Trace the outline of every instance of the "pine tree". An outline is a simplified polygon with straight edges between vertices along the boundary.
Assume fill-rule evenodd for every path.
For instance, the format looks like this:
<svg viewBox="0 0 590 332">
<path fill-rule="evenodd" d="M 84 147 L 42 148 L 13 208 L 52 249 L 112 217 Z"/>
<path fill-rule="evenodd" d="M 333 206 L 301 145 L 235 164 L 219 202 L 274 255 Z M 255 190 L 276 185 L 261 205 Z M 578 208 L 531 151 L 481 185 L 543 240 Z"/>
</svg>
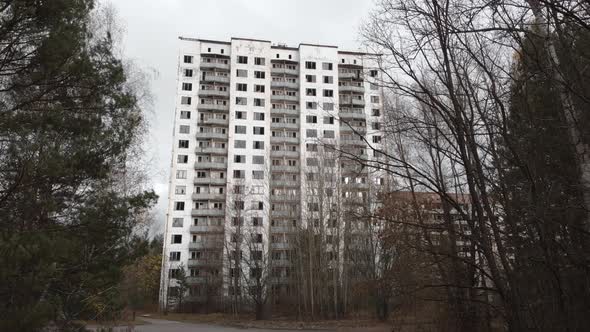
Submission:
<svg viewBox="0 0 590 332">
<path fill-rule="evenodd" d="M 0 281 L 0 331 L 37 331 L 51 323 L 59 325 L 62 330 L 68 329 L 72 320 L 84 318 L 105 318 L 121 309 L 122 303 L 116 287 L 122 275 L 122 269 L 134 256 L 129 242 L 134 226 L 157 198 L 153 192 L 125 186 L 125 172 L 128 156 L 140 139 L 144 121 L 137 93 L 129 87 L 125 67 L 114 51 L 114 43 L 109 30 L 97 25 L 95 5 L 93 0 L 12 1 L 0 1 Z"/>
</svg>

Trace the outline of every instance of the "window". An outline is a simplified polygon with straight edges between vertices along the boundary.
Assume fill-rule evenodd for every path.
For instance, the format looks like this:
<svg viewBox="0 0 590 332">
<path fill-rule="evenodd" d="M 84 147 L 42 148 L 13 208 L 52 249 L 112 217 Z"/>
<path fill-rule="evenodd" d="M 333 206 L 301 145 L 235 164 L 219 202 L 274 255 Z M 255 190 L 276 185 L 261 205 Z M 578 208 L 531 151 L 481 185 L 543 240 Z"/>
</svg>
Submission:
<svg viewBox="0 0 590 332">
<path fill-rule="evenodd" d="M 252 178 L 257 180 L 261 180 L 264 179 L 264 171 L 252 171 Z"/>
<path fill-rule="evenodd" d="M 317 116 L 309 115 L 307 115 L 306 118 L 306 123 L 317 123 Z"/>
<path fill-rule="evenodd" d="M 260 112 L 254 112 L 254 120 L 264 121 L 265 119 L 265 114 Z"/>
<path fill-rule="evenodd" d="M 184 134 L 189 134 L 190 132 L 190 126 L 186 125 L 180 125 L 179 128 L 179 133 Z"/>
<path fill-rule="evenodd" d="M 184 209 L 185 203 L 183 202 L 175 202 L 175 210 L 179 211 L 183 211 Z"/>
<path fill-rule="evenodd" d="M 333 84 L 333 76 L 324 76 L 323 78 L 323 82 L 326 84 Z"/>
<path fill-rule="evenodd" d="M 191 112 L 189 111 L 181 111 L 180 114 L 180 118 L 183 119 L 190 119 Z"/>
<path fill-rule="evenodd" d="M 381 141 L 381 136 L 373 136 L 372 141 L 374 143 L 380 143 Z"/>
<path fill-rule="evenodd" d="M 264 127 L 255 127 L 257 126 L 253 127 L 253 134 L 256 135 L 264 135 Z"/>
<path fill-rule="evenodd" d="M 371 96 L 371 102 L 374 103 L 379 103 L 379 96 Z"/>
<path fill-rule="evenodd" d="M 188 163 L 188 155 L 178 155 L 177 158 L 177 163 L 181 163 L 184 164 Z"/>
<path fill-rule="evenodd" d="M 182 235 L 174 234 L 171 239 L 172 244 L 178 244 L 182 243 Z"/>
<path fill-rule="evenodd" d="M 261 217 L 253 217 L 252 220 L 252 226 L 262 226 L 263 224 L 263 218 Z"/>
<path fill-rule="evenodd" d="M 238 56 L 237 59 L 237 63 L 243 64 L 247 64 L 248 62 L 248 57 L 246 56 Z"/>
<path fill-rule="evenodd" d="M 306 102 L 306 109 L 315 109 L 313 110 L 317 109 L 317 103 L 315 102 Z"/>
<path fill-rule="evenodd" d="M 326 124 L 334 124 L 334 117 L 329 116 L 325 116 L 323 119 L 323 123 Z"/>
<path fill-rule="evenodd" d="M 235 128 L 235 133 L 238 134 L 246 134 L 246 126 L 240 125 L 236 125 Z"/>
<path fill-rule="evenodd" d="M 306 137 L 310 138 L 317 137 L 317 130 L 315 129 L 307 129 L 306 132 Z"/>
<path fill-rule="evenodd" d="M 179 140 L 179 148 L 188 148 L 189 146 L 189 141 L 187 140 Z"/>
<path fill-rule="evenodd" d="M 322 69 L 325 70 L 333 70 L 333 64 L 331 63 L 323 62 L 322 65 Z"/>
<path fill-rule="evenodd" d="M 252 238 L 254 243 L 262 243 L 262 234 L 252 234 Z"/>
<path fill-rule="evenodd" d="M 323 96 L 326 97 L 333 97 L 333 90 L 330 90 L 326 89 L 324 90 L 323 91 Z"/>
<path fill-rule="evenodd" d="M 372 125 L 372 129 L 375 130 L 379 130 L 380 128 L 380 123 L 378 122 L 373 122 Z"/>
<path fill-rule="evenodd" d="M 253 260 L 262 260 L 262 251 L 258 250 L 254 250 L 250 252 L 250 258 Z"/>
<path fill-rule="evenodd" d="M 185 170 L 177 170 L 176 174 L 176 178 L 179 179 L 186 179 L 187 175 L 187 171 Z"/>
<path fill-rule="evenodd" d="M 182 83 L 182 90 L 185 91 L 192 91 L 192 83 Z"/>
<path fill-rule="evenodd" d="M 243 217 L 232 217 L 232 226 L 236 226 L 243 225 Z M 244 202 L 242 201 L 236 201 L 235 204 L 236 209 L 241 210 L 245 209 L 244 208 Z"/>
<path fill-rule="evenodd" d="M 335 132 L 332 130 L 325 130 L 323 131 L 324 137 L 325 138 L 334 138 L 335 136 Z"/>
<path fill-rule="evenodd" d="M 255 65 L 265 65 L 265 58 L 257 57 L 255 57 L 254 62 Z"/>
<path fill-rule="evenodd" d="M 235 140 L 234 143 L 234 148 L 238 149 L 242 149 L 246 148 L 246 141 L 244 140 Z"/>
<path fill-rule="evenodd" d="M 255 164 L 260 164 L 260 165 L 264 164 L 265 157 L 263 156 L 252 156 L 252 163 Z"/>
<path fill-rule="evenodd" d="M 249 75 L 247 75 L 248 71 L 244 69 L 237 69 L 236 71 L 236 75 L 237 77 L 241 77 L 245 78 Z"/>
<path fill-rule="evenodd" d="M 334 104 L 332 103 L 323 103 L 323 110 L 328 111 L 333 111 L 334 109 Z"/>
<path fill-rule="evenodd" d="M 246 158 L 245 155 L 234 155 L 234 162 L 237 163 L 244 163 L 246 162 Z"/>
<path fill-rule="evenodd" d="M 370 70 L 369 75 L 370 73 L 370 77 L 376 77 L 378 75 L 378 71 L 376 70 Z"/>
<path fill-rule="evenodd" d="M 237 91 L 247 91 L 247 84 L 245 83 L 237 83 L 236 86 Z"/>
<path fill-rule="evenodd" d="M 254 85 L 254 92 L 263 93 L 265 92 L 265 86 L 263 85 Z"/>
<path fill-rule="evenodd" d="M 380 116 L 380 110 L 378 109 L 372 109 L 372 116 Z"/>
<path fill-rule="evenodd" d="M 192 101 L 191 97 L 190 97 L 185 96 L 181 97 L 181 104 L 184 105 L 191 105 L 191 101 Z"/>
<path fill-rule="evenodd" d="M 316 68 L 316 63 L 311 61 L 306 61 L 305 63 L 305 67 L 306 69 L 310 69 L 315 70 Z"/>
<path fill-rule="evenodd" d="M 265 106 L 265 100 L 263 99 L 258 98 L 254 98 L 254 106 L 263 106 L 261 107 Z"/>
<path fill-rule="evenodd" d="M 246 115 L 247 113 L 243 111 L 235 111 L 235 118 L 238 119 L 246 119 L 247 117 Z"/>
<path fill-rule="evenodd" d="M 253 149 L 264 149 L 264 141 L 253 141 Z"/>
<path fill-rule="evenodd" d="M 315 83 L 316 81 L 316 76 L 314 75 L 306 75 L 305 78 L 306 78 L 306 82 L 311 83 Z"/>
<path fill-rule="evenodd" d="M 172 251 L 174 252 L 170 252 L 170 261 L 179 261 L 181 257 L 181 253 L 180 252 Z"/>
<path fill-rule="evenodd" d="M 306 95 L 309 96 L 316 96 L 316 89 L 311 88 L 307 88 L 306 91 Z"/>
<path fill-rule="evenodd" d="M 245 205 L 244 201 L 238 200 L 234 202 L 234 206 L 236 210 L 243 210 L 245 209 Z M 236 225 L 233 226 L 237 226 L 238 221 L 240 225 L 243 224 L 243 218 L 235 218 L 238 219 L 233 221 L 236 222 Z"/>
<path fill-rule="evenodd" d="M 318 150 L 318 145 L 316 144 L 311 143 L 307 143 L 306 146 L 307 151 L 313 152 L 317 152 Z"/>
<path fill-rule="evenodd" d="M 183 227 L 183 218 L 173 218 L 172 228 L 173 227 Z"/>
<path fill-rule="evenodd" d="M 318 166 L 318 159 L 316 158 L 307 158 L 306 161 L 306 165 L 309 166 Z"/>
<path fill-rule="evenodd" d="M 247 105 L 247 98 L 243 97 L 236 97 L 236 105 Z"/>
<path fill-rule="evenodd" d="M 193 56 L 188 55 L 184 55 L 183 59 L 184 61 L 184 63 L 191 64 L 193 63 Z"/>
<path fill-rule="evenodd" d="M 184 69 L 184 76 L 187 77 L 192 77 L 193 75 L 193 70 L 191 69 Z"/>
<path fill-rule="evenodd" d="M 261 71 L 254 71 L 254 77 L 258 79 L 265 79 L 265 72 Z"/>
<path fill-rule="evenodd" d="M 233 178 L 236 179 L 241 179 L 245 178 L 245 171 L 243 170 L 234 170 L 233 173 Z"/>
</svg>

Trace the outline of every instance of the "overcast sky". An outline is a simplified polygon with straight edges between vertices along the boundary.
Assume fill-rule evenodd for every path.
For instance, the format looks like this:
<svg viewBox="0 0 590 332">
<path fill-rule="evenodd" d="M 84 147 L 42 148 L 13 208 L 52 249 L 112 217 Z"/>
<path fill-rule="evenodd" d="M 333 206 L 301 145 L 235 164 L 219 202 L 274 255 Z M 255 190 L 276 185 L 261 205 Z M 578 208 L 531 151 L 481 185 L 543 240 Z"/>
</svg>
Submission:
<svg viewBox="0 0 590 332">
<path fill-rule="evenodd" d="M 111 0 L 125 29 L 124 42 L 124 54 L 146 70 L 154 69 L 158 72 L 151 87 L 155 100 L 155 108 L 147 144 L 148 159 L 151 166 L 150 172 L 153 176 L 153 185 L 160 198 L 156 211 L 158 230 L 162 232 L 167 205 L 169 168 L 171 157 L 176 72 L 178 49 L 178 36 L 223 40 L 228 40 L 232 37 L 240 37 L 269 40 L 275 43 L 285 43 L 290 46 L 297 46 L 300 42 L 334 45 L 347 50 L 359 50 L 359 27 L 373 6 L 372 0 L 163 0 Z"/>
</svg>

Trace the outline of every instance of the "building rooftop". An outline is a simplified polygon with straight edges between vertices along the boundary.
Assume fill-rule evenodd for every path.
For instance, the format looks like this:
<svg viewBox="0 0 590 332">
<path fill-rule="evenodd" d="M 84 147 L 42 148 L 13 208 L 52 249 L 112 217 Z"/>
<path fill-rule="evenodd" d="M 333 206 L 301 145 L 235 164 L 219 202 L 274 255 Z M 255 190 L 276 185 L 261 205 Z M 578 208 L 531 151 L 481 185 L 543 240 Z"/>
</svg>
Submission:
<svg viewBox="0 0 590 332">
<path fill-rule="evenodd" d="M 338 46 L 330 45 L 317 44 L 307 43 L 299 43 L 298 47 L 294 47 L 283 44 L 272 44 L 272 41 L 258 39 L 235 37 L 231 37 L 231 40 L 238 40 L 253 41 L 258 42 L 271 43 L 271 48 L 293 50 L 298 50 L 302 45 L 307 46 L 317 47 L 334 48 L 338 48 Z M 178 39 L 186 41 L 196 41 L 201 42 L 221 44 L 230 45 L 232 42 L 215 40 L 196 38 L 179 36 Z M 344 54 L 362 56 L 368 55 L 369 56 L 380 56 L 383 54 L 352 51 L 338 50 L 338 54 Z"/>
</svg>

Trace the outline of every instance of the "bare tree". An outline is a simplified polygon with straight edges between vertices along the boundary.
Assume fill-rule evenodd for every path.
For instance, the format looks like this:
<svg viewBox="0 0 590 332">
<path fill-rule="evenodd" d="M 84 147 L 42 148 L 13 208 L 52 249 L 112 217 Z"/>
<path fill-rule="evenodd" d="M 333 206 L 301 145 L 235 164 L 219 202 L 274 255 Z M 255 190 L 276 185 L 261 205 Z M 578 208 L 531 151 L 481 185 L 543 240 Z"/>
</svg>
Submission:
<svg viewBox="0 0 590 332">
<path fill-rule="evenodd" d="M 437 264 L 438 287 L 444 287 L 455 330 L 487 329 L 491 312 L 497 312 L 510 330 L 568 328 L 574 330 L 584 326 L 588 312 L 579 306 L 588 296 L 588 292 L 571 292 L 587 282 L 582 271 L 587 271 L 588 264 L 579 260 L 588 249 L 587 214 L 588 209 L 585 160 L 587 151 L 580 124 L 585 123 L 580 107 L 587 104 L 588 93 L 581 86 L 586 76 L 571 74 L 578 71 L 585 62 L 578 54 L 584 53 L 574 41 L 584 40 L 588 33 L 586 24 L 587 6 L 579 2 L 507 2 L 462 4 L 448 1 L 404 1 L 386 0 L 381 2 L 362 32 L 368 47 L 375 53 L 380 53 L 383 78 L 379 83 L 396 97 L 396 109 L 390 109 L 389 140 L 396 148 L 393 152 L 369 147 L 386 156 L 380 160 L 373 160 L 342 150 L 344 154 L 367 167 L 388 171 L 398 179 L 399 186 L 411 192 L 428 191 L 437 195 L 441 205 L 440 232 L 445 235 L 447 246 L 434 246 L 433 234 L 417 212 L 418 221 L 411 224 L 429 244 L 423 250 L 437 249 L 430 258 L 445 257 L 444 264 Z M 465 229 L 459 229 L 450 211 L 457 211 Z M 537 155 L 531 154 L 532 142 L 543 142 Z M 561 141 L 563 154 L 555 146 L 559 143 L 546 139 L 552 135 Z M 459 197 L 469 197 L 469 209 L 465 209 Z M 558 97 L 541 102 L 543 96 L 554 96 Z M 548 133 L 535 132 L 535 125 Z M 542 296 L 543 291 L 551 292 L 551 297 Z M 460 245 L 465 239 L 468 244 L 464 249 Z"/>
</svg>

